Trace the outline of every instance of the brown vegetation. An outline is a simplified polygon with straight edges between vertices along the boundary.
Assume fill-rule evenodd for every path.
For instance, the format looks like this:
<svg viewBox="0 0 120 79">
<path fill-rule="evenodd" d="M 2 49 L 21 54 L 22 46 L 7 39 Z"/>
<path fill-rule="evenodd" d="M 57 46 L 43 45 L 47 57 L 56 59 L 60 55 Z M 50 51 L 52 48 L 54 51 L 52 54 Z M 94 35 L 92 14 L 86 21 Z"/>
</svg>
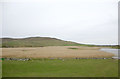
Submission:
<svg viewBox="0 0 120 79">
<path fill-rule="evenodd" d="M 33 47 L 29 48 L 31 47 L 21 48 L 2 48 L 2 56 L 5 57 L 12 57 L 16 58 L 14 57 L 22 58 L 26 58 L 24 57 L 29 58 L 78 58 L 76 57 L 81 58 L 97 58 L 108 57 L 112 57 L 113 55 L 114 54 L 104 52 L 102 51 L 97 50 L 101 48 L 97 47 L 88 47 L 72 46 L 49 46 L 47 47 Z M 77 48 L 75 49 L 69 49 L 71 48 Z"/>
</svg>

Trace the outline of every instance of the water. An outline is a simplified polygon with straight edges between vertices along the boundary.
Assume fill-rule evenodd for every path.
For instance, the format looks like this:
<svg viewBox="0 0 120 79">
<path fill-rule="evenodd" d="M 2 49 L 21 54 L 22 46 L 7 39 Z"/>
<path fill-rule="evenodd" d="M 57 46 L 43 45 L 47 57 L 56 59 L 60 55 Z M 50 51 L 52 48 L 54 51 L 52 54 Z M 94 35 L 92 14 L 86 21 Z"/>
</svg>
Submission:
<svg viewBox="0 0 120 79">
<path fill-rule="evenodd" d="M 100 51 L 102 51 L 114 54 L 115 56 L 112 57 L 114 58 L 120 58 L 120 52 L 119 54 L 120 49 L 116 49 L 108 48 L 101 48 Z"/>
</svg>

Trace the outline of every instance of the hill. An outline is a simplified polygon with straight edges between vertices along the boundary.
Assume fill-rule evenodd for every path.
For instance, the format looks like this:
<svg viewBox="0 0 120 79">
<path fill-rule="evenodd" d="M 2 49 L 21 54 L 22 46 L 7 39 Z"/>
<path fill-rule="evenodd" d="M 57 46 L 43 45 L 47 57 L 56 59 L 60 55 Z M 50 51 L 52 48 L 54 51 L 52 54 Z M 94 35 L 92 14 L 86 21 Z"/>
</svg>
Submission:
<svg viewBox="0 0 120 79">
<path fill-rule="evenodd" d="M 71 46 L 84 45 L 82 44 L 81 44 L 69 41 L 66 41 L 54 38 L 46 37 L 31 37 L 27 38 L 17 39 L 9 38 L 1 38 L 0 41 L 2 39 L 2 41 L 1 45 L 2 43 L 1 47 L 37 47 L 52 46 Z"/>
</svg>

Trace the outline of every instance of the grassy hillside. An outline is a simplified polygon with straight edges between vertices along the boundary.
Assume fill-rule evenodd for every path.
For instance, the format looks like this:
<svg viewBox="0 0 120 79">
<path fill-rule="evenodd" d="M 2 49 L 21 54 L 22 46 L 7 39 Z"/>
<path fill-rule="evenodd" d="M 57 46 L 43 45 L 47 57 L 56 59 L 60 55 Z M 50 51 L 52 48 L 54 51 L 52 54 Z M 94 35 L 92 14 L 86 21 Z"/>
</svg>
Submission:
<svg viewBox="0 0 120 79">
<path fill-rule="evenodd" d="M 51 46 L 74 46 L 81 45 L 83 44 L 74 43 L 76 42 L 64 41 L 59 39 L 47 37 L 31 37 L 29 38 L 18 39 L 6 38 L 2 38 L 2 47 L 36 47 Z"/>
<path fill-rule="evenodd" d="M 95 46 L 100 47 L 108 47 L 113 48 L 120 49 L 120 46 L 118 45 L 93 45 L 81 44 L 69 41 L 66 41 L 55 38 L 45 37 L 30 37 L 28 38 L 17 39 L 9 38 L 0 38 L 0 47 L 7 47 L 5 48 L 10 47 L 37 47 L 52 46 L 84 46 L 95 47 L 93 46 L 97 47 Z"/>
</svg>

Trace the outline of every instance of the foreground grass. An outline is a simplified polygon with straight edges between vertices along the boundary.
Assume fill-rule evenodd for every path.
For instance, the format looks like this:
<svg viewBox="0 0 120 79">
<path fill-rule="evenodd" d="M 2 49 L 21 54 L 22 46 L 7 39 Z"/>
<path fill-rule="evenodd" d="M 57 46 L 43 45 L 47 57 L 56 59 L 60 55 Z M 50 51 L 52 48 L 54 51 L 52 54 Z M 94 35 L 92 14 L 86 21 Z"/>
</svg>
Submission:
<svg viewBox="0 0 120 79">
<path fill-rule="evenodd" d="M 2 78 L 2 63 L 0 59 L 0 79 Z"/>
<path fill-rule="evenodd" d="M 29 61 L 3 61 L 3 77 L 117 77 L 118 75 L 118 64 L 117 60 L 107 59 L 106 60 L 102 59 L 82 59 L 78 60 L 74 59 L 61 60 L 54 59 L 54 60 L 47 59 L 45 60 L 39 59 L 35 60 L 36 59 Z"/>
</svg>

